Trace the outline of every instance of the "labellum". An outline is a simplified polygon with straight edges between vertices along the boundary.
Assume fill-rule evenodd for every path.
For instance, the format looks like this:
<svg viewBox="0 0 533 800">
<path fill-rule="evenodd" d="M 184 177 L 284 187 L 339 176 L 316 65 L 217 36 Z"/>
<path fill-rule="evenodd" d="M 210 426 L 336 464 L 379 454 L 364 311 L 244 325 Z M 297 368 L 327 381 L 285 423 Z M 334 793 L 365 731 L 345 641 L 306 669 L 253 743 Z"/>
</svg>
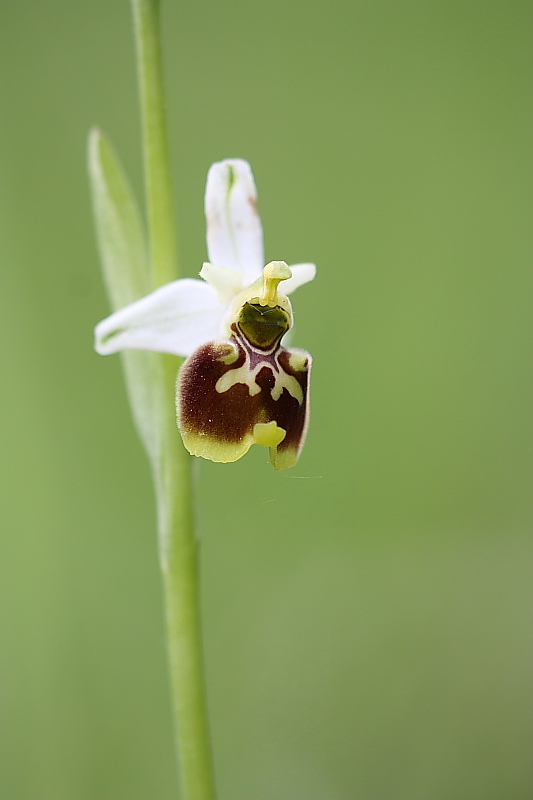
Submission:
<svg viewBox="0 0 533 800">
<path fill-rule="evenodd" d="M 177 394 L 177 414 L 178 424 L 185 446 L 191 454 L 219 462 L 232 462 L 242 457 L 254 443 L 269 447 L 272 465 L 279 470 L 295 466 L 304 443 L 308 423 L 310 355 L 302 350 L 282 347 L 281 340 L 292 326 L 293 317 L 290 302 L 278 289 L 279 282 L 291 278 L 291 272 L 285 262 L 272 262 L 265 267 L 261 278 L 235 298 L 227 318 L 227 339 L 207 343 L 199 347 L 184 363 L 178 377 Z"/>
</svg>

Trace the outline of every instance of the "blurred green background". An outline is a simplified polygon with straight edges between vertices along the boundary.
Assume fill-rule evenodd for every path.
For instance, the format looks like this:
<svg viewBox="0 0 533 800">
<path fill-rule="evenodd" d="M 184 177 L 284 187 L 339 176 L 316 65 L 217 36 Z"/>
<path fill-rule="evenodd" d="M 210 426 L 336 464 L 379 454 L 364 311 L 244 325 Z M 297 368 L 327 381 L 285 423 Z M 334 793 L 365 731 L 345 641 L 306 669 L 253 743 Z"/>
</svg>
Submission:
<svg viewBox="0 0 533 800">
<path fill-rule="evenodd" d="M 256 174 L 268 259 L 316 260 L 320 277 L 295 295 L 296 344 L 313 352 L 312 422 L 306 448 L 297 469 L 277 475 L 260 448 L 235 465 L 200 464 L 200 495 L 207 672 L 221 800 L 527 800 L 531 799 L 531 664 L 532 314 L 531 3 L 521 2 L 348 1 L 168 2 L 163 7 L 167 89 L 183 273 L 194 277 L 206 256 L 202 202 L 209 163 L 235 155 L 250 160 Z M 0 219 L 2 376 L 1 433 L 0 797 L 12 800 L 171 800 L 176 792 L 152 493 L 147 465 L 131 423 L 117 357 L 100 358 L 92 351 L 92 328 L 108 311 L 95 247 L 85 166 L 85 143 L 89 127 L 98 123 L 114 142 L 140 196 L 142 184 L 133 38 L 127 1 L 9 3 L 2 0 L 0 38 Z"/>
</svg>

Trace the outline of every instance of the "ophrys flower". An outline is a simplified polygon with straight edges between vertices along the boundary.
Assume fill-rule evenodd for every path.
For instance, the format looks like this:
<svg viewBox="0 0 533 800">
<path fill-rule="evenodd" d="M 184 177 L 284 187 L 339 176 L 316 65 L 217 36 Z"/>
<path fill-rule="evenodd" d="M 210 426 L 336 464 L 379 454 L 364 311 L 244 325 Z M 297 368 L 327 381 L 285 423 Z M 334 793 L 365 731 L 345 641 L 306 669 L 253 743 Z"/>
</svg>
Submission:
<svg viewBox="0 0 533 800">
<path fill-rule="evenodd" d="M 277 470 L 293 466 L 297 461 L 305 438 L 308 416 L 310 356 L 305 351 L 284 347 L 281 341 L 293 324 L 292 308 L 288 297 L 297 287 L 313 279 L 316 271 L 315 264 L 300 264 L 290 267 L 280 260 L 264 266 L 262 227 L 257 210 L 257 196 L 252 173 L 248 162 L 236 159 L 215 163 L 209 171 L 205 199 L 209 262 L 203 265 L 200 275 L 203 280 L 181 279 L 166 285 L 108 317 L 96 327 L 96 350 L 103 355 L 126 349 L 150 350 L 188 357 L 180 370 L 177 387 L 177 421 L 185 445 L 191 454 L 222 462 L 236 461 L 255 443 L 270 447 L 272 463 Z"/>
</svg>

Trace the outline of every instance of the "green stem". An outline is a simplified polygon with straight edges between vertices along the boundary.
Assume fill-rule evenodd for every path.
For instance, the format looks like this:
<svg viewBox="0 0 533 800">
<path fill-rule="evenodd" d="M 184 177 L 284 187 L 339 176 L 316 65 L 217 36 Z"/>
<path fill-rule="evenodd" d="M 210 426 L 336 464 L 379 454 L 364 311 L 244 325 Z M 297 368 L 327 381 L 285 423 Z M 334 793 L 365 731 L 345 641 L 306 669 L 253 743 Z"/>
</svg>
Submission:
<svg viewBox="0 0 533 800">
<path fill-rule="evenodd" d="M 174 210 L 163 82 L 158 0 L 132 0 L 137 51 L 138 75 L 141 103 L 148 224 L 150 239 L 151 262 L 154 288 L 174 280 L 178 277 Z"/>
<path fill-rule="evenodd" d="M 161 448 L 156 480 L 161 561 L 165 593 L 168 649 L 176 734 L 176 743 L 184 800 L 214 800 L 215 792 L 205 694 L 200 618 L 197 539 L 194 534 L 193 514 L 191 506 L 192 486 L 190 464 L 191 459 L 184 449 L 177 431 L 173 403 L 168 403 L 168 396 L 173 397 L 175 388 L 175 359 L 163 356 L 167 403 L 163 411 L 161 430 L 166 430 L 166 439 Z"/>
<path fill-rule="evenodd" d="M 163 574 L 171 687 L 173 701 L 177 752 L 184 800 L 215 800 L 215 792 L 205 694 L 200 614 L 197 540 L 195 536 L 192 500 L 191 458 L 183 447 L 176 426 L 174 401 L 177 361 L 172 356 L 159 356 L 161 366 L 158 383 L 158 444 L 154 474 L 157 502 L 160 561 Z M 160 32 L 157 0 L 132 0 L 136 38 L 142 117 L 145 176 L 153 284 L 157 287 L 178 277 L 173 206 L 162 75 Z"/>
</svg>

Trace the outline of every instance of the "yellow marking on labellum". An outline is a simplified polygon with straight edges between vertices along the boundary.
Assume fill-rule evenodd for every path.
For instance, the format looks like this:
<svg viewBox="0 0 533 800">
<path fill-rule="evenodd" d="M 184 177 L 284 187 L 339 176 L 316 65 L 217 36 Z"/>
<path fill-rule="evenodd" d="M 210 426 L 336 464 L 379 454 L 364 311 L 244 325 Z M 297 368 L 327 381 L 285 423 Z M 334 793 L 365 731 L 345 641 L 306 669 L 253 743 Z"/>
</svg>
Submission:
<svg viewBox="0 0 533 800">
<path fill-rule="evenodd" d="M 236 361 L 239 357 L 239 351 L 236 345 L 232 342 L 228 342 L 224 344 L 226 344 L 229 350 L 226 354 L 219 356 L 219 361 L 227 365 L 230 365 Z"/>
<path fill-rule="evenodd" d="M 298 461 L 301 448 L 295 446 L 282 450 L 275 448 L 271 448 L 270 453 L 271 462 L 274 468 L 279 471 L 295 466 Z"/>
<path fill-rule="evenodd" d="M 191 455 L 202 457 L 215 462 L 222 463 L 230 463 L 236 461 L 246 454 L 254 442 L 253 434 L 249 434 L 239 441 L 232 442 L 228 442 L 210 437 L 204 434 L 183 430 L 181 432 L 184 444 Z"/>
<path fill-rule="evenodd" d="M 222 375 L 217 381 L 215 385 L 216 391 L 221 394 L 227 392 L 233 385 L 241 383 L 247 385 L 250 396 L 254 396 L 260 392 L 261 388 L 255 381 L 256 371 L 252 373 L 246 363 L 243 366 L 230 370 Z"/>
<path fill-rule="evenodd" d="M 270 367 L 269 362 L 262 361 L 251 371 L 247 363 L 240 367 L 229 370 L 220 377 L 216 383 L 215 388 L 218 393 L 224 393 L 236 384 L 243 384 L 248 387 L 249 395 L 253 397 L 262 390 L 255 380 L 258 374 L 265 366 L 270 368 L 275 380 L 274 386 L 271 391 L 272 400 L 279 400 L 285 388 L 293 398 L 297 400 L 300 405 L 303 403 L 303 391 L 301 386 L 295 377 L 286 373 L 282 370 L 275 372 Z"/>
<path fill-rule="evenodd" d="M 282 428 L 278 426 L 275 420 L 268 423 L 256 423 L 253 429 L 253 435 L 254 443 L 265 447 L 276 448 L 284 439 L 286 435 L 286 431 Z"/>
<path fill-rule="evenodd" d="M 287 351 L 289 354 L 289 363 L 290 367 L 296 371 L 301 372 L 306 370 L 309 362 L 309 353 L 293 349 Z M 225 363 L 231 363 L 230 361 Z"/>
</svg>

